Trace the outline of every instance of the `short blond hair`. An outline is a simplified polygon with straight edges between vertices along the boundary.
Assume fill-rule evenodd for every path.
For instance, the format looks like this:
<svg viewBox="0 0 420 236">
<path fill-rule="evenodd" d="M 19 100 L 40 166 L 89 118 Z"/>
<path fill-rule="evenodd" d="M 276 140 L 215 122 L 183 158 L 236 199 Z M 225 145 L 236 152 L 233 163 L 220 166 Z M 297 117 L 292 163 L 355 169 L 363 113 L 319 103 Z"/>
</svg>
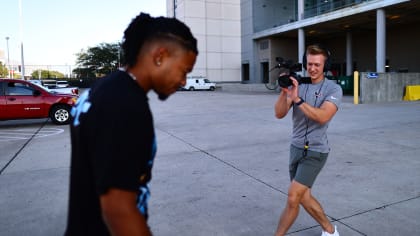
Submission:
<svg viewBox="0 0 420 236">
<path fill-rule="evenodd" d="M 309 45 L 306 50 L 306 55 L 310 54 L 311 55 L 316 55 L 323 54 L 326 60 L 329 58 L 329 52 L 327 50 L 320 46 L 316 44 L 312 45 Z"/>
</svg>

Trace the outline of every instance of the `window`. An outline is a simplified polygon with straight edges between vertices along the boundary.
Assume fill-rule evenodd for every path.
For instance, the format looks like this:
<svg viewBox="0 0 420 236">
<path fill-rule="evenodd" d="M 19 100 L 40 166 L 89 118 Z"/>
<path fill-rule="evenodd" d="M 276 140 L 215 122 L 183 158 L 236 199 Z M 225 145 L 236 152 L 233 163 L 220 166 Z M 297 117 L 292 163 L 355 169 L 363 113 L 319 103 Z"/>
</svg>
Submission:
<svg viewBox="0 0 420 236">
<path fill-rule="evenodd" d="M 5 83 L 1 82 L 0 83 L 0 96 L 3 96 L 4 95 L 4 91 L 3 84 Z"/>
<path fill-rule="evenodd" d="M 265 50 L 269 48 L 269 41 L 267 40 L 263 40 L 265 41 L 261 41 L 259 45 L 260 46 L 260 50 Z"/>
<path fill-rule="evenodd" d="M 17 82 L 9 82 L 7 86 L 6 93 L 6 95 L 17 95 L 24 96 L 33 95 L 33 88 L 25 84 Z"/>
<path fill-rule="evenodd" d="M 244 63 L 246 64 L 242 64 L 242 81 L 249 81 L 249 73 L 250 75 L 249 68 L 249 63 Z"/>
<path fill-rule="evenodd" d="M 267 62 L 261 62 L 261 72 L 262 82 L 265 83 L 269 83 L 269 67 L 268 69 L 269 63 Z"/>
</svg>

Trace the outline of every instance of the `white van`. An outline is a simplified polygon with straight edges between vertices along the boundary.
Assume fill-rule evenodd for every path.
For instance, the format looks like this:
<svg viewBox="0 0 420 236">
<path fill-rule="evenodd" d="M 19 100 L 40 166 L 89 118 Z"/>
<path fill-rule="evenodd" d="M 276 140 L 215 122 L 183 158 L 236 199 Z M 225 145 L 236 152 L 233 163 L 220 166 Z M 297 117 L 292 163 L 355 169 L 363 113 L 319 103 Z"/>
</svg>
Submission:
<svg viewBox="0 0 420 236">
<path fill-rule="evenodd" d="M 216 84 L 210 81 L 204 77 L 189 77 L 191 78 L 187 78 L 186 84 L 183 88 L 184 90 L 188 90 L 192 91 L 197 90 L 209 90 L 214 91 L 216 88 Z"/>
</svg>

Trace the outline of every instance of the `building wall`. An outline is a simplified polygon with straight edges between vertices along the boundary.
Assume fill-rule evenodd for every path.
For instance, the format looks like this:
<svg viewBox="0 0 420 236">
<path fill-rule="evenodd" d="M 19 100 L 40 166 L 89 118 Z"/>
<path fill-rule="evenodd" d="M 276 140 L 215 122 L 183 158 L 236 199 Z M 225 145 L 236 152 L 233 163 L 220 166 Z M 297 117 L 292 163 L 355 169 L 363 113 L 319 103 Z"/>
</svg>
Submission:
<svg viewBox="0 0 420 236">
<path fill-rule="evenodd" d="M 241 82 L 252 82 L 251 79 L 257 77 L 250 72 L 256 72 L 255 65 L 254 51 L 254 47 L 256 47 L 255 43 L 252 38 L 253 34 L 253 26 L 252 1 L 248 0 L 244 1 L 242 0 L 240 8 L 241 8 L 241 57 L 242 75 Z M 249 78 L 245 78 L 247 73 Z"/>
<path fill-rule="evenodd" d="M 258 40 L 257 59 L 259 63 L 259 73 L 257 77 L 260 81 L 252 81 L 257 83 L 266 82 L 261 76 L 264 73 L 260 70 L 262 69 L 261 63 L 268 63 L 269 74 L 268 74 L 270 82 L 277 79 L 279 70 L 275 68 L 278 64 L 277 58 L 281 58 L 286 61 L 290 61 L 294 64 L 299 62 L 298 56 L 295 52 L 297 47 L 297 43 L 296 40 L 289 38 L 271 38 L 267 39 Z"/>
<path fill-rule="evenodd" d="M 403 99 L 405 89 L 407 85 L 420 85 L 420 73 L 378 73 L 378 77 L 370 78 L 369 73 L 364 72 L 360 74 L 360 102 L 366 104 L 370 103 L 385 102 L 389 102 L 402 101 Z"/>
<path fill-rule="evenodd" d="M 276 0 L 253 0 L 252 3 L 253 15 L 256 20 L 253 26 L 254 32 L 256 32 L 285 24 L 292 22 L 296 20 L 296 15 L 297 9 L 296 11 L 297 4 L 295 0 L 284 0 L 280 1 Z"/>
<path fill-rule="evenodd" d="M 420 68 L 414 46 L 420 39 L 420 28 L 415 25 L 408 25 L 386 31 L 386 57 L 389 63 L 389 72 L 397 72 L 401 70 L 411 72 L 420 72 Z M 372 72 L 376 71 L 376 31 L 372 30 L 361 33 L 352 33 L 352 47 L 353 61 L 356 67 L 353 70 Z M 344 64 L 346 61 L 346 35 L 344 34 L 322 41 L 330 50 L 332 55 L 331 58 L 332 63 Z"/>
<path fill-rule="evenodd" d="M 387 42 L 386 44 L 387 52 L 386 56 L 389 61 L 390 71 L 398 71 L 402 69 L 407 69 L 408 72 L 420 72 L 420 65 L 418 55 L 419 50 L 417 45 L 420 40 L 420 27 L 414 24 L 401 27 L 395 28 L 391 31 L 387 32 Z"/>
<path fill-rule="evenodd" d="M 281 0 L 283 1 L 259 0 L 241 0 L 242 26 L 242 64 L 249 63 L 250 76 L 249 81 L 253 83 L 259 83 L 264 82 L 261 64 L 268 62 L 270 70 L 276 64 L 275 57 L 280 56 L 294 60 L 299 60 L 302 55 L 297 55 L 298 49 L 298 42 L 297 29 L 290 28 L 287 34 L 276 32 L 276 25 L 271 25 L 268 23 L 273 21 L 279 23 L 285 22 L 287 17 L 291 17 L 293 14 L 286 12 L 294 7 L 284 7 L 287 5 L 293 6 L 298 1 Z M 348 32 L 351 36 L 352 41 L 351 46 L 353 72 L 355 69 L 362 72 L 376 71 L 376 58 L 377 54 L 376 49 L 377 42 L 376 29 L 360 31 L 344 30 L 341 33 L 325 34 L 321 36 L 314 35 L 309 32 L 305 32 L 305 46 L 314 43 L 321 43 L 326 46 L 332 52 L 331 61 L 341 76 L 350 76 L 346 70 L 347 65 L 347 54 L 346 50 L 347 38 Z M 420 41 L 420 28 L 415 24 L 406 24 L 400 26 L 386 29 L 386 50 L 385 55 L 387 63 L 387 72 L 396 72 L 400 71 L 409 72 L 420 72 L 420 64 L 418 63 L 415 44 Z M 286 16 L 275 16 L 270 13 L 270 7 L 274 9 L 282 9 Z M 260 48 L 260 43 L 269 40 L 269 50 Z M 328 16 L 320 15 L 316 17 L 319 20 L 325 20 Z M 269 77 L 277 76 L 272 71 Z M 273 32 L 271 36 L 264 32 Z M 287 28 L 288 23 L 280 28 Z M 378 1 L 371 1 L 374 4 Z M 312 23 L 316 25 L 317 21 Z M 345 11 L 345 9 L 337 11 Z M 299 20 L 295 23 L 299 24 Z M 387 11 L 385 8 L 385 15 Z"/>
<path fill-rule="evenodd" d="M 239 82 L 241 79 L 241 33 L 240 10 L 240 0 L 178 0 L 174 1 L 168 0 L 167 2 L 168 16 L 174 16 L 184 22 L 190 27 L 193 34 L 198 40 L 199 55 L 194 69 L 190 75 L 193 76 L 204 76 L 212 81 L 219 82 Z"/>
</svg>

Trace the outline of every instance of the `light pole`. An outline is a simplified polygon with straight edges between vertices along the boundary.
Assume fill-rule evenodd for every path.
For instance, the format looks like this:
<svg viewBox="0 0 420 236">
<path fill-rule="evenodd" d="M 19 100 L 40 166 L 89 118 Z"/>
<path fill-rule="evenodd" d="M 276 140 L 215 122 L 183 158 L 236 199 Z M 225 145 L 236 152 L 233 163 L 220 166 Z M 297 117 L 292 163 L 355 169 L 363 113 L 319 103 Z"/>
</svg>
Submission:
<svg viewBox="0 0 420 236">
<path fill-rule="evenodd" d="M 22 4 L 21 0 L 19 0 L 19 26 L 20 30 L 21 48 L 21 79 L 24 79 L 25 73 L 24 57 L 23 48 L 23 31 L 22 8 Z"/>
<path fill-rule="evenodd" d="M 9 53 L 9 44 L 8 42 L 10 38 L 8 36 L 6 37 L 7 47 L 7 62 L 8 74 L 9 74 L 8 78 L 11 78 L 10 62 Z"/>
</svg>

